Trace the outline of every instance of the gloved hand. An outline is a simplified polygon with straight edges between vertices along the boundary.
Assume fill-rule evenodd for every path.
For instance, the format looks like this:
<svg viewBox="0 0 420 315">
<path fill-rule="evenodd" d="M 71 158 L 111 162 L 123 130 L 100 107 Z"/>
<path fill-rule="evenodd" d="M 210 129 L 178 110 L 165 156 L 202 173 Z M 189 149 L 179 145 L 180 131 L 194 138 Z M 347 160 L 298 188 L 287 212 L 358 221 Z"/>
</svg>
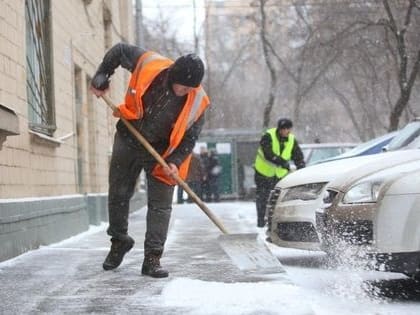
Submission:
<svg viewBox="0 0 420 315">
<path fill-rule="evenodd" d="M 96 74 L 92 80 L 91 85 L 95 88 L 99 90 L 105 90 L 109 88 L 110 81 L 109 80 L 109 76 L 105 75 L 107 74 L 100 73 L 98 74 Z"/>
<path fill-rule="evenodd" d="M 276 156 L 273 160 L 274 163 L 279 166 L 288 170 L 290 170 L 290 165 L 288 161 L 278 156 Z"/>
<path fill-rule="evenodd" d="M 290 170 L 290 165 L 288 161 L 284 160 L 282 164 L 282 167 L 288 170 L 289 172 Z"/>
</svg>

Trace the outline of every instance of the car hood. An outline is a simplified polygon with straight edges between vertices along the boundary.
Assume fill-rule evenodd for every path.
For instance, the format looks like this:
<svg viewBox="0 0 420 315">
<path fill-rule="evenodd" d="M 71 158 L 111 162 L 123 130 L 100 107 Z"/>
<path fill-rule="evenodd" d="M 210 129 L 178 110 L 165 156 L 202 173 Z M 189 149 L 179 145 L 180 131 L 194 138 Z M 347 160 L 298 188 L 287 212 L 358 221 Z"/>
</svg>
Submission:
<svg viewBox="0 0 420 315">
<path fill-rule="evenodd" d="M 350 189 L 354 186 L 365 182 L 376 183 L 381 183 L 381 190 L 386 191 L 387 195 L 416 194 L 420 194 L 420 159 L 412 161 L 401 163 L 392 167 L 388 167 L 370 175 L 363 177 L 355 182 L 351 183 Z"/>
<path fill-rule="evenodd" d="M 332 179 L 328 185 L 329 188 L 341 191 L 347 191 L 347 189 L 357 181 L 381 171 L 389 169 L 388 175 L 391 179 L 393 172 L 396 176 L 400 171 L 397 166 L 412 161 L 420 160 L 420 149 L 414 149 L 412 150 L 405 150 L 390 152 L 378 155 L 373 155 L 379 158 L 352 169 L 351 171 L 347 170 L 339 174 Z"/>
<path fill-rule="evenodd" d="M 374 172 L 384 168 L 404 162 L 419 159 L 420 157 L 420 149 L 414 149 L 412 150 L 407 150 L 388 152 L 371 155 L 350 158 L 328 162 L 307 167 L 296 171 L 288 175 L 277 184 L 277 187 L 285 188 L 307 184 L 311 183 L 330 182 L 330 187 L 332 181 L 343 175 L 353 178 L 356 177 L 352 182 L 358 178 L 371 174 L 370 168 L 375 168 Z"/>
</svg>

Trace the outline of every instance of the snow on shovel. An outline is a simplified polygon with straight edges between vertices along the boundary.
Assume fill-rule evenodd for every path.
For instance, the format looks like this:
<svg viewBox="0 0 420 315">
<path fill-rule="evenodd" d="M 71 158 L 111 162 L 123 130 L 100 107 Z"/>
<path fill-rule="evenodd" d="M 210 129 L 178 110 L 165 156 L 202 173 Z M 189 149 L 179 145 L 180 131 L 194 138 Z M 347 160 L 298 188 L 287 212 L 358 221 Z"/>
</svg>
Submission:
<svg viewBox="0 0 420 315">
<path fill-rule="evenodd" d="M 219 243 L 223 249 L 237 266 L 240 269 L 246 271 L 254 271 L 262 273 L 266 273 L 285 272 L 281 264 L 264 243 L 258 241 L 258 234 L 230 234 L 226 229 L 222 223 L 198 196 L 194 192 L 183 179 L 176 174 L 173 177 L 179 186 L 183 188 L 191 198 L 208 217 L 219 229 L 224 234 L 219 237 Z M 162 167 L 168 167 L 167 163 L 160 155 L 136 129 L 125 119 L 122 117 L 120 118 L 129 130 L 146 149 L 157 161 Z M 102 97 L 106 103 L 114 112 L 118 109 L 105 94 Z"/>
</svg>

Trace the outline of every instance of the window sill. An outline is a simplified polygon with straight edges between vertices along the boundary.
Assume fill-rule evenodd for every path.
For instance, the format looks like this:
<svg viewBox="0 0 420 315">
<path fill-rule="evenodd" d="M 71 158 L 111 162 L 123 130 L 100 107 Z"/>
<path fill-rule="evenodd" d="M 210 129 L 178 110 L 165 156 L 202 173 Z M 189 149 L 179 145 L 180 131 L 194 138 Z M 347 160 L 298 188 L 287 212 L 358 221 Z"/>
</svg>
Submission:
<svg viewBox="0 0 420 315">
<path fill-rule="evenodd" d="M 52 137 L 32 130 L 28 130 L 31 136 L 31 140 L 35 142 L 35 143 L 51 145 L 52 146 L 57 147 L 64 143 L 64 141 Z"/>
</svg>

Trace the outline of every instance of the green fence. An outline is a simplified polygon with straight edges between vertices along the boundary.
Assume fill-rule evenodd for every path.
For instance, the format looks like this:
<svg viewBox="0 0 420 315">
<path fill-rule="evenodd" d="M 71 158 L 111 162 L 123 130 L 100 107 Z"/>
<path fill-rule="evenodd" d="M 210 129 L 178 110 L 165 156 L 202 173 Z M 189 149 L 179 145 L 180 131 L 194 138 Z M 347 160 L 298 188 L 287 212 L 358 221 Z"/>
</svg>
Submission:
<svg viewBox="0 0 420 315">
<path fill-rule="evenodd" d="M 254 175 L 253 166 L 258 145 L 261 135 L 260 131 L 236 129 L 235 130 L 217 129 L 213 130 L 203 130 L 202 134 L 197 144 L 197 153 L 200 146 L 206 146 L 208 150 L 212 149 L 216 149 L 222 169 L 219 185 L 221 198 L 241 198 L 248 194 L 253 189 L 254 183 Z"/>
</svg>

